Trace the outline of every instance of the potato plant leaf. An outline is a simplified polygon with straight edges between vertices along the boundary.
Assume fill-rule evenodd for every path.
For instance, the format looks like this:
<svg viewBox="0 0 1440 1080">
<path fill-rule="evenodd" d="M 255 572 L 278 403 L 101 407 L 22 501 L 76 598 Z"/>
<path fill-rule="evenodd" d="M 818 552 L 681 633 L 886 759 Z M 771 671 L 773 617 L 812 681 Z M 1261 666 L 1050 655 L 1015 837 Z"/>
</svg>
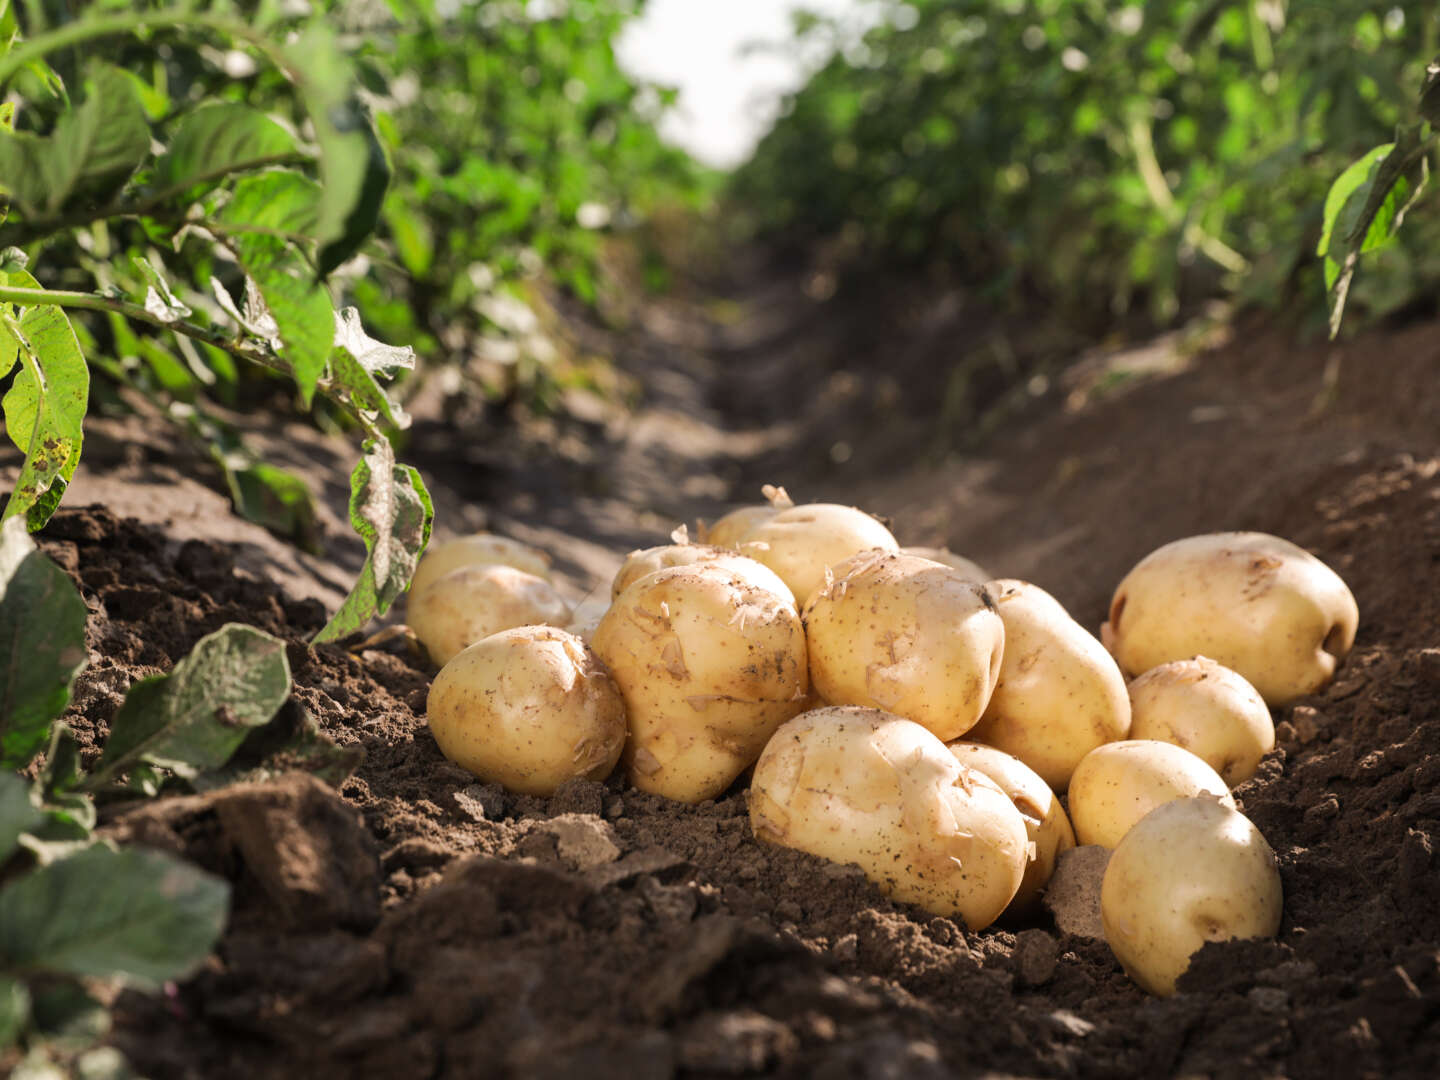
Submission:
<svg viewBox="0 0 1440 1080">
<path fill-rule="evenodd" d="M 84 634 L 87 610 L 80 595 L 66 574 L 35 546 L 18 516 L 0 526 L 0 770 L 22 769 L 43 746 L 49 734 L 51 722 L 63 712 L 69 700 L 74 679 L 87 662 Z"/>
<path fill-rule="evenodd" d="M 14 1046 L 28 1023 L 30 1011 L 30 997 L 27 987 L 22 980 L 10 976 L 0 975 L 0 1053 Z"/>
<path fill-rule="evenodd" d="M 197 778 L 197 790 L 208 790 L 236 782 L 272 779 L 290 771 L 302 770 L 337 788 L 364 760 L 364 750 L 357 745 L 339 746 L 323 733 L 313 715 L 299 703 L 292 701 L 268 724 L 252 731 L 224 768 Z"/>
<path fill-rule="evenodd" d="M 32 831 L 41 839 L 60 842 L 79 840 L 88 836 L 96 824 L 96 810 L 91 798 L 79 790 L 82 779 L 78 743 L 69 726 L 62 721 L 54 724 L 50 741 L 36 783 L 46 818 L 45 823 Z"/>
<path fill-rule="evenodd" d="M 39 826 L 44 820 L 44 813 L 33 803 L 29 784 L 15 772 L 0 772 L 0 867 L 18 850 L 21 835 Z"/>
<path fill-rule="evenodd" d="M 1389 244 L 1428 180 L 1427 143 L 1422 141 L 1420 124 L 1401 126 L 1395 142 L 1376 147 L 1346 169 L 1332 185 L 1324 205 L 1321 237 L 1316 251 L 1324 260 L 1325 280 L 1331 303 L 1330 330 L 1332 339 L 1338 333 L 1349 292 L 1360 256 Z"/>
<path fill-rule="evenodd" d="M 188 656 L 177 664 L 170 674 L 144 679 L 132 685 L 111 725 L 111 734 L 96 769 L 84 786 L 93 790 L 135 766 L 148 765 L 167 769 L 188 781 L 203 771 L 223 766 L 252 730 L 270 721 L 290 693 L 290 672 L 283 641 L 252 627 L 229 623 L 198 642 Z"/>
<path fill-rule="evenodd" d="M 205 959 L 224 928 L 230 891 L 225 882 L 162 852 L 138 850 L 117 851 L 98 843 L 72 855 L 27 873 L 0 888 L 0 967 L 12 972 L 113 976 L 150 988 L 191 974 Z"/>
<path fill-rule="evenodd" d="M 89 390 L 89 372 L 71 324 L 60 306 L 41 305 L 13 310 L 10 305 L 0 304 L 0 366 L 14 350 L 22 365 L 3 401 L 6 428 L 13 442 L 26 456 L 16 486 L 3 513 L 5 518 L 23 514 L 31 531 L 41 528 L 58 505 L 79 461 Z M 0 270 L 0 284 L 32 289 L 41 287 L 27 271 L 13 267 Z"/>
<path fill-rule="evenodd" d="M 50 135 L 41 137 L 27 132 L 0 131 L 0 175 L 4 186 L 27 216 L 43 218 L 56 215 L 72 197 L 101 202 L 121 186 L 150 153 L 150 133 L 139 98 L 131 80 L 114 67 L 96 66 L 86 81 L 84 101 L 63 114 Z"/>
<path fill-rule="evenodd" d="M 322 209 L 321 188 L 301 174 L 285 170 L 273 170 L 239 181 L 232 200 L 220 214 L 219 222 L 275 323 L 285 359 L 290 363 L 304 404 L 308 408 L 330 356 L 334 337 L 334 311 L 326 288 L 314 280 L 314 276 L 294 245 L 314 236 Z"/>
<path fill-rule="evenodd" d="M 380 439 L 366 444 L 364 455 L 351 475 L 350 522 L 366 544 L 368 554 L 356 584 L 337 612 L 315 638 L 316 643 L 337 640 L 359 628 L 375 615 L 383 614 L 408 585 L 417 562 L 428 541 L 433 520 L 433 503 L 416 468 L 397 463 L 389 443 Z"/>
<path fill-rule="evenodd" d="M 147 287 L 144 305 L 147 312 L 163 323 L 174 323 L 190 317 L 193 313 L 190 308 L 177 298 L 161 271 L 147 257 L 135 256 L 132 261 Z"/>
<path fill-rule="evenodd" d="M 204 106 L 189 114 L 179 125 L 167 151 L 156 161 L 153 184 L 162 193 L 172 191 L 192 199 L 221 182 L 227 175 L 262 168 L 297 152 L 296 140 L 289 131 L 261 111 L 240 103 L 227 102 Z"/>
</svg>

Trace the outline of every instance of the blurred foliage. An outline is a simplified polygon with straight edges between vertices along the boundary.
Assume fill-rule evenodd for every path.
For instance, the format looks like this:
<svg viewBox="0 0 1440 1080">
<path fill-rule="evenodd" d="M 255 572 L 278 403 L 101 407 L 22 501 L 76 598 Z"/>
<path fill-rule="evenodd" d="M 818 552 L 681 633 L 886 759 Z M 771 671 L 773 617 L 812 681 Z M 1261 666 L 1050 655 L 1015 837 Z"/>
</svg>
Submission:
<svg viewBox="0 0 1440 1080">
<path fill-rule="evenodd" d="M 1327 187 L 1336 174 L 1399 122 L 1412 118 L 1426 58 L 1436 51 L 1435 5 L 1334 0 L 1153 0 L 1129 3 L 1085 0 L 870 0 L 883 15 L 872 30 L 848 41 L 838 25 L 811 16 L 797 22 L 797 47 L 812 51 L 815 36 L 832 35 L 834 56 L 784 104 L 781 120 L 733 182 L 733 194 L 765 233 L 839 239 L 846 250 L 864 259 L 949 264 L 999 297 L 1036 294 L 1068 316 L 1100 328 L 1135 309 L 1159 324 L 1172 320 L 1185 302 L 1228 288 L 1273 305 L 1290 297 L 1298 274 L 1312 297 L 1324 289 L 1307 257 L 1315 249 Z M 1374 313 L 1406 304 L 1440 275 L 1440 248 L 1420 231 L 1390 250 L 1351 297 Z"/>
</svg>

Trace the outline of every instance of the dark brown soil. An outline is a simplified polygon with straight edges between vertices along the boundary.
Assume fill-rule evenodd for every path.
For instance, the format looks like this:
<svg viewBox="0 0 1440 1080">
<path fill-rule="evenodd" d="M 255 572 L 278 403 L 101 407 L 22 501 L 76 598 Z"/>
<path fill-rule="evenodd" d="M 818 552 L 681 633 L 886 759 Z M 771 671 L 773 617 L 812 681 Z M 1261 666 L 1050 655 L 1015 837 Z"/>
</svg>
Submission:
<svg viewBox="0 0 1440 1080">
<path fill-rule="evenodd" d="M 446 763 L 424 725 L 428 670 L 403 652 L 307 647 L 325 612 L 317 600 L 292 600 L 244 568 L 220 541 L 177 541 L 156 528 L 97 509 L 61 511 L 41 542 L 79 580 L 90 607 L 91 666 L 81 675 L 70 720 L 92 754 L 130 681 L 173 665 L 200 636 L 233 619 L 289 639 L 297 699 L 338 744 L 363 748 L 366 759 L 336 793 L 303 774 L 106 812 L 105 828 L 117 838 L 180 850 L 236 884 L 231 927 L 205 971 L 164 998 L 121 997 L 114 1040 L 148 1077 L 600 1077 L 1281 1076 L 1434 1076 L 1440 1055 L 1440 637 L 1439 326 L 1372 334 L 1334 353 L 1258 326 L 1164 377 L 1088 378 L 1086 370 L 1125 371 L 1124 357 L 1098 357 L 1005 424 L 970 458 L 878 471 L 865 446 L 935 445 L 934 428 L 896 412 L 895 400 L 863 391 L 884 371 L 883 334 L 870 333 L 876 354 L 848 353 L 842 311 L 810 362 L 861 387 L 810 400 L 782 440 L 751 429 L 723 448 L 678 463 L 666 449 L 687 432 L 589 434 L 600 464 L 617 463 L 608 492 L 595 489 L 593 469 L 570 481 L 552 456 L 527 443 L 529 481 L 507 480 L 496 450 L 485 483 L 493 517 L 615 548 L 643 534 L 648 510 L 676 516 L 706 504 L 707 489 L 685 482 L 711 469 L 750 492 L 789 453 L 813 486 L 795 495 L 858 501 L 894 516 L 902 543 L 947 542 L 993 569 L 1044 584 L 1093 630 L 1127 567 L 1158 544 L 1192 532 L 1254 527 L 1296 540 L 1336 567 L 1357 595 L 1363 619 L 1356 648 L 1331 688 L 1277 714 L 1281 743 L 1237 795 L 1281 859 L 1286 914 L 1277 941 L 1206 946 L 1173 999 L 1150 999 L 1123 974 L 1103 943 L 1058 934 L 1046 920 L 976 932 L 885 899 L 854 870 L 754 842 L 741 788 L 696 808 L 627 790 L 622 781 L 572 783 L 550 800 L 511 796 Z M 656 378 L 706 423 L 737 426 L 733 403 L 805 353 L 794 343 L 659 340 L 621 357 L 655 396 Z M 466 497 L 455 466 L 424 458 L 444 442 L 438 420 L 416 442 L 445 503 Z"/>
</svg>

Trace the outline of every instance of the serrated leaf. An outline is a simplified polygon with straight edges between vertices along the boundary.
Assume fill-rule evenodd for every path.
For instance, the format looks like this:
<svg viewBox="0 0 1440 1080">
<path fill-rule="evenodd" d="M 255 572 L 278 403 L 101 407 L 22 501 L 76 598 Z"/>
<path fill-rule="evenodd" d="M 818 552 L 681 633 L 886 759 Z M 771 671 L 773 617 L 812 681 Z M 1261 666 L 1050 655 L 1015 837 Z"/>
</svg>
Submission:
<svg viewBox="0 0 1440 1080">
<path fill-rule="evenodd" d="M 220 103 L 205 106 L 186 116 L 178 127 L 166 153 L 156 161 L 153 184 L 162 192 L 173 191 L 191 200 L 220 183 L 227 175 L 261 168 L 297 152 L 295 137 L 281 125 L 261 111 L 240 103 Z"/>
<path fill-rule="evenodd" d="M 383 614 L 408 585 L 419 557 L 428 541 L 433 520 L 433 505 L 417 469 L 395 462 L 393 450 L 387 441 L 367 442 L 364 455 L 351 475 L 350 521 L 367 546 L 367 557 L 355 586 L 327 625 L 314 637 L 317 642 L 337 640 L 356 630 L 375 615 Z"/>
<path fill-rule="evenodd" d="M 17 1043 L 29 1020 L 30 997 L 25 983 L 20 979 L 0 974 L 0 1053 Z"/>
<path fill-rule="evenodd" d="M 203 962 L 224 928 L 230 891 L 225 882 L 161 852 L 137 850 L 115 851 L 99 843 L 55 863 L 34 870 L 0 888 L 0 967 L 10 971 L 119 977 L 152 989 L 165 981 L 187 977 Z"/>
<path fill-rule="evenodd" d="M 0 132 L 0 181 L 28 216 L 43 217 L 56 215 L 72 197 L 102 201 L 124 184 L 150 151 L 150 135 L 141 103 L 131 80 L 114 67 L 97 65 L 85 82 L 85 101 L 61 115 L 52 134 L 44 137 L 25 132 Z"/>
<path fill-rule="evenodd" d="M 40 825 L 44 820 L 44 813 L 33 803 L 29 783 L 14 772 L 0 772 L 0 867 L 18 850 L 20 836 Z"/>
<path fill-rule="evenodd" d="M 304 404 L 308 407 L 327 365 L 334 338 L 333 307 L 325 287 L 318 283 L 293 244 L 314 234 L 321 209 L 321 188 L 300 174 L 284 170 L 273 170 L 243 179 L 236 186 L 234 196 L 220 216 L 220 223 L 231 230 L 226 234 L 249 278 L 253 280 L 277 329 L 284 356 L 292 368 Z"/>
<path fill-rule="evenodd" d="M 192 310 L 176 297 L 164 275 L 148 258 L 136 255 L 132 260 L 135 267 L 147 284 L 147 290 L 144 302 L 146 311 L 162 322 L 168 324 L 188 318 L 193 314 Z"/>
<path fill-rule="evenodd" d="M 71 324 L 61 308 L 52 304 L 20 308 L 13 327 L 0 318 L 0 357 L 16 349 L 22 365 L 2 403 L 7 429 L 14 444 L 27 456 L 4 512 L 5 518 L 23 514 L 31 531 L 41 528 L 58 505 L 79 461 L 83 439 L 83 423 L 88 403 L 89 372 Z M 0 283 L 32 289 L 41 287 L 23 268 L 0 271 Z M 9 305 L 0 304 L 0 317 Z"/>
<path fill-rule="evenodd" d="M 75 678 L 87 661 L 84 633 L 87 610 L 77 590 L 66 574 L 37 548 L 26 532 L 23 520 L 17 517 L 0 525 L 0 769 L 22 769 L 44 745 L 52 721 L 65 711 Z"/>
<path fill-rule="evenodd" d="M 225 764 L 251 730 L 271 720 L 290 692 L 290 672 L 283 641 L 252 627 L 230 623 L 199 641 L 189 655 L 168 674 L 133 683 L 111 725 L 111 732 L 101 759 L 86 786 L 92 790 L 134 766 L 145 764 L 167 769 L 186 780 Z"/>
</svg>

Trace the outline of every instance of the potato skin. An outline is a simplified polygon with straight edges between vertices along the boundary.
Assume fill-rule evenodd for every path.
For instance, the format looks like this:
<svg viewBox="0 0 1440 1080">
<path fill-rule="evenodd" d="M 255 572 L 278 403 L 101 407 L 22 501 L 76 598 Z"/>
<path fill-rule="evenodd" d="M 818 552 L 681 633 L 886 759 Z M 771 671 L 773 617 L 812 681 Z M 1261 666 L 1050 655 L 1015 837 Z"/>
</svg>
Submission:
<svg viewBox="0 0 1440 1080">
<path fill-rule="evenodd" d="M 964 575 L 966 579 L 982 586 L 994 577 L 973 561 L 955 553 L 944 547 L 903 547 L 899 550 L 905 554 L 929 559 L 951 567 Z"/>
<path fill-rule="evenodd" d="M 1003 911 L 1021 884 L 1030 845 L 1023 820 L 1008 796 L 982 774 L 963 767 L 938 739 L 919 725 L 880 710 L 843 706 L 816 709 L 790 720 L 777 731 L 756 764 L 748 800 L 752 827 L 758 839 L 805 851 L 836 862 L 856 864 L 889 895 L 940 915 L 961 917 L 973 931 L 988 925 Z"/>
<path fill-rule="evenodd" d="M 1058 791 L 1066 787 L 1078 762 L 1094 748 L 1126 736 L 1130 727 L 1130 708 L 1123 675 L 1103 645 L 1067 614 L 1062 605 L 1040 587 L 1013 579 L 997 579 L 986 586 L 1005 629 L 1005 650 L 998 681 L 984 714 L 969 735 L 972 740 L 995 746 L 1020 759 Z"/>
<path fill-rule="evenodd" d="M 1239 812 L 1207 797 L 1176 799 L 1157 808 L 1135 825 L 1111 854 L 1101 889 L 1101 916 L 1108 944 L 1127 972 L 1141 987 L 1155 995 L 1172 995 L 1193 954 L 1208 941 L 1272 937 L 1278 932 L 1283 912 L 1283 889 L 1274 853 L 1257 828 Z"/>
<path fill-rule="evenodd" d="M 1070 815 L 1078 842 L 1114 849 L 1136 823 L 1158 806 L 1178 798 L 1212 795 L 1223 805 L 1235 809 L 1235 803 L 1223 780 L 1208 764 L 1187 750 L 1167 742 L 1132 739 L 1106 744 L 1087 754 L 1074 771 L 1067 794 Z"/>
<path fill-rule="evenodd" d="M 1003 790 L 1015 805 L 1025 823 L 1028 837 L 1033 846 L 1033 857 L 1028 861 L 1020 887 L 1006 910 L 1006 915 L 1023 915 L 1035 909 L 1051 876 L 1060 853 L 1075 846 L 1075 836 L 1069 819 L 1056 794 L 1042 778 L 1017 758 L 997 748 L 972 742 L 953 742 L 947 747 L 961 764 L 985 775 Z"/>
<path fill-rule="evenodd" d="M 500 630 L 529 625 L 565 626 L 571 618 L 571 608 L 546 580 L 504 564 L 472 564 L 448 572 L 411 597 L 407 610 L 407 621 L 438 666 L 443 666 L 464 648 Z"/>
<path fill-rule="evenodd" d="M 490 635 L 459 653 L 443 668 L 432 683 L 427 700 L 427 722 L 445 757 L 487 781 L 498 782 L 511 791 L 541 796 L 551 795 L 564 781 L 575 778 L 603 780 L 618 762 L 626 737 L 624 705 L 618 688 L 593 653 L 576 636 L 549 626 L 523 626 Z"/>
<path fill-rule="evenodd" d="M 489 533 L 476 534 L 431 543 L 423 554 L 410 583 L 410 595 L 415 595 L 449 572 L 470 565 L 508 565 L 546 580 L 551 581 L 550 557 L 538 549 L 507 537 Z"/>
<path fill-rule="evenodd" d="M 1102 636 L 1124 671 L 1133 676 L 1170 661 L 1204 655 L 1243 675 L 1271 706 L 1281 705 L 1326 686 L 1354 642 L 1359 612 L 1350 590 L 1334 571 L 1305 550 L 1281 538 L 1254 532 L 1229 532 L 1190 537 L 1169 543 L 1148 555 L 1129 572 L 1116 589 Z"/>
<path fill-rule="evenodd" d="M 724 515 L 712 525 L 702 525 L 698 531 L 701 542 L 715 547 L 735 548 L 745 534 L 753 528 L 774 516 L 778 511 L 777 507 L 768 504 L 741 507 Z"/>
<path fill-rule="evenodd" d="M 971 728 L 983 713 L 999 674 L 1005 640 L 1004 627 L 984 592 L 952 568 L 918 556 L 879 551 L 863 553 L 842 561 L 832 568 L 832 581 L 814 596 L 804 611 L 812 683 L 826 702 L 880 708 L 917 722 L 944 741 L 957 738 Z"/>
<path fill-rule="evenodd" d="M 735 551 L 711 545 L 686 543 L 665 545 L 631 551 L 613 580 L 611 590 L 612 601 L 627 586 L 645 575 L 665 568 L 711 561 L 727 557 L 735 557 Z"/>
<path fill-rule="evenodd" d="M 720 795 L 758 756 L 776 727 L 802 709 L 809 690 L 804 632 L 793 601 L 777 587 L 757 584 L 757 580 L 774 580 L 767 570 L 753 576 L 715 562 L 664 569 L 641 578 L 620 594 L 597 626 L 591 645 L 616 680 L 625 698 L 631 733 L 622 758 L 631 783 L 639 789 L 685 802 L 697 802 Z"/>
<path fill-rule="evenodd" d="M 813 503 L 795 506 L 780 510 L 750 529 L 739 541 L 739 552 L 764 564 L 784 579 L 802 610 L 813 595 L 825 585 L 827 569 L 855 554 L 873 549 L 896 552 L 899 545 L 888 529 L 876 519 L 856 508 L 835 504 Z"/>
<path fill-rule="evenodd" d="M 1128 686 L 1132 711 L 1131 738 L 1167 741 L 1191 751 L 1208 763 L 1232 789 L 1254 775 L 1264 755 L 1275 746 L 1275 730 L 1270 711 L 1257 691 L 1238 673 L 1204 656 L 1160 665 L 1135 678 Z"/>
</svg>

